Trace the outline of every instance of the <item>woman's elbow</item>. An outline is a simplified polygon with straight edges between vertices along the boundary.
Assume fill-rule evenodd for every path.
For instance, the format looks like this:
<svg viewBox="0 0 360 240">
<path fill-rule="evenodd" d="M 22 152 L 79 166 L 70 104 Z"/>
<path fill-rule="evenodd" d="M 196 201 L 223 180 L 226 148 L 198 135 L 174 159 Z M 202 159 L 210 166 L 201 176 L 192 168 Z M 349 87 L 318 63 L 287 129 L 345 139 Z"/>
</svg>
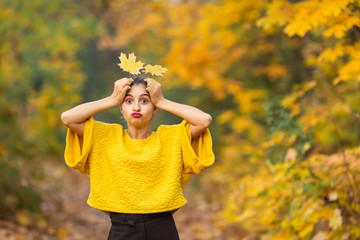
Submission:
<svg viewBox="0 0 360 240">
<path fill-rule="evenodd" d="M 204 118 L 204 128 L 207 128 L 211 125 L 212 121 L 212 116 L 208 114 L 206 114 L 206 116 Z"/>
<path fill-rule="evenodd" d="M 62 116 L 60 117 L 63 124 L 68 127 L 70 124 L 69 117 L 67 113 L 68 112 L 64 112 L 60 115 Z"/>
</svg>

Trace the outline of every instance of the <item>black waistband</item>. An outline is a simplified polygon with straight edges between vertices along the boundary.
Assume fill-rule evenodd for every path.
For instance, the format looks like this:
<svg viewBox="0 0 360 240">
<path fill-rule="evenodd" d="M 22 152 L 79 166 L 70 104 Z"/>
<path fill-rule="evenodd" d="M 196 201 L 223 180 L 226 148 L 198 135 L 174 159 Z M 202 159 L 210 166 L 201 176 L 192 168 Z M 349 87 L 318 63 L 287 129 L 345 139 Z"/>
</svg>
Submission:
<svg viewBox="0 0 360 240">
<path fill-rule="evenodd" d="M 149 214 L 132 214 L 122 213 L 110 212 L 110 216 L 112 224 L 112 225 L 117 226 L 134 226 L 138 223 L 146 222 L 151 220 L 171 214 L 170 212 L 155 213 Z"/>
</svg>

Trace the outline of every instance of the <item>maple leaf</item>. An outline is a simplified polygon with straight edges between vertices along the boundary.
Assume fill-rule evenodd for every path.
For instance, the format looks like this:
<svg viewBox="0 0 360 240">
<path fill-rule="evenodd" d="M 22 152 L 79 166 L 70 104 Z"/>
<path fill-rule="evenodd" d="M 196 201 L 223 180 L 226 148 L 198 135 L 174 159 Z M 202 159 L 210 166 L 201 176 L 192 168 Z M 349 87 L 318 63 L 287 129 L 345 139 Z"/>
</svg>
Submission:
<svg viewBox="0 0 360 240">
<path fill-rule="evenodd" d="M 140 61 L 136 62 L 136 57 L 134 54 L 134 53 L 129 54 L 129 55 L 128 59 L 125 54 L 121 53 L 120 57 L 119 58 L 121 63 L 119 64 L 118 64 L 120 68 L 134 75 L 140 74 L 140 70 L 144 67 L 142 66 L 145 64 Z"/>
<path fill-rule="evenodd" d="M 167 71 L 167 68 L 165 68 L 159 65 L 155 65 L 153 66 L 149 64 L 148 63 L 145 67 L 145 73 L 151 73 L 152 75 L 161 76 Z"/>
<path fill-rule="evenodd" d="M 311 30 L 311 24 L 307 22 L 302 19 L 298 19 L 291 22 L 285 27 L 284 31 L 287 35 L 291 37 L 291 36 L 298 35 L 302 37 L 310 30 Z"/>
</svg>

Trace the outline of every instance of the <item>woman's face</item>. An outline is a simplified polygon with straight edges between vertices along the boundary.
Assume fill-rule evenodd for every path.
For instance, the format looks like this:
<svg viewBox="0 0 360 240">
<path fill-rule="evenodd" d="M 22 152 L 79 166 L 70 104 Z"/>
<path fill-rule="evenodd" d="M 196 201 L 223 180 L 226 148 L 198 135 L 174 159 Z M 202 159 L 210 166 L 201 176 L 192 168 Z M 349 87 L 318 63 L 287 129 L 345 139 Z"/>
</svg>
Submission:
<svg viewBox="0 0 360 240">
<path fill-rule="evenodd" d="M 153 114 L 156 112 L 156 108 L 152 103 L 149 93 L 145 90 L 145 86 L 142 84 L 136 84 L 138 85 L 133 85 L 127 93 L 123 102 L 120 106 L 120 109 L 128 125 L 139 127 L 143 127 L 149 124 Z"/>
</svg>

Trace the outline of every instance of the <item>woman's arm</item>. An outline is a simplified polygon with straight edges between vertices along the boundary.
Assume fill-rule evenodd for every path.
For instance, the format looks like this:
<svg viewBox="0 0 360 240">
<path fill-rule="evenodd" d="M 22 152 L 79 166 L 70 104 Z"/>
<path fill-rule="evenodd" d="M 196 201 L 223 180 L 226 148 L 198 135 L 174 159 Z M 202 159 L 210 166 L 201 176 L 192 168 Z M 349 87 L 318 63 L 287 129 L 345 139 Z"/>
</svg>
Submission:
<svg viewBox="0 0 360 240">
<path fill-rule="evenodd" d="M 111 96 L 95 101 L 90 102 L 79 105 L 69 110 L 62 113 L 61 118 L 64 125 L 65 125 L 80 136 L 82 136 L 84 129 L 86 120 L 95 114 L 107 109 L 115 106 L 122 103 L 126 93 L 130 88 L 130 84 L 134 81 L 130 78 L 122 78 L 124 79 L 117 80 L 114 84 L 114 90 Z"/>
<path fill-rule="evenodd" d="M 150 93 L 152 103 L 157 107 L 161 109 L 172 113 L 184 119 L 189 122 L 192 138 L 198 137 L 205 129 L 209 127 L 212 121 L 212 117 L 208 114 L 194 107 L 187 105 L 174 102 L 164 98 L 162 92 L 160 83 L 153 79 L 147 79 L 145 80 L 148 86 L 146 90 Z"/>
</svg>

